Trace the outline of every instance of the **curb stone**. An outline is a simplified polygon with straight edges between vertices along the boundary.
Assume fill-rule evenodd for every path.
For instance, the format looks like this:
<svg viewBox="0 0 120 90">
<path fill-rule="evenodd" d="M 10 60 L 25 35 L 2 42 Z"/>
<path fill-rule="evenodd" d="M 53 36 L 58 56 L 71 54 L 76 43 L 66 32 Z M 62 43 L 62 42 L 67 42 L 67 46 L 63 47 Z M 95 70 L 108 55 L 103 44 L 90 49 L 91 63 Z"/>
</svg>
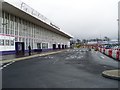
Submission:
<svg viewBox="0 0 120 90">
<path fill-rule="evenodd" d="M 116 80 L 119 80 L 120 82 L 120 70 L 107 70 L 103 72 L 102 71 L 102 76 L 108 78 Z"/>
</svg>

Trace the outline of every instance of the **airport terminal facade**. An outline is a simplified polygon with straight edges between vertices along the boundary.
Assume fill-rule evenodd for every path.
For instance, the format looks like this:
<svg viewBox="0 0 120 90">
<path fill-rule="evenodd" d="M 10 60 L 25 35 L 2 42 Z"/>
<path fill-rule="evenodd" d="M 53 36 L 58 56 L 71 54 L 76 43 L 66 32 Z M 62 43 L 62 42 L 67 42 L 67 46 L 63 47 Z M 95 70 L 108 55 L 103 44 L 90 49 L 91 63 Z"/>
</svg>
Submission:
<svg viewBox="0 0 120 90">
<path fill-rule="evenodd" d="M 19 0 L 3 0 L 5 1 L 1 1 L 1 14 L 0 21 L 1 19 L 0 26 L 0 52 L 2 52 L 2 54 L 7 54 L 18 53 L 19 51 L 26 52 L 28 51 L 28 46 L 30 45 L 33 51 L 34 50 L 45 50 L 60 49 L 69 48 L 70 46 L 70 40 L 71 36 L 62 31 L 62 30 L 48 19 L 39 13 L 35 10 L 30 7 L 23 2 Z"/>
</svg>

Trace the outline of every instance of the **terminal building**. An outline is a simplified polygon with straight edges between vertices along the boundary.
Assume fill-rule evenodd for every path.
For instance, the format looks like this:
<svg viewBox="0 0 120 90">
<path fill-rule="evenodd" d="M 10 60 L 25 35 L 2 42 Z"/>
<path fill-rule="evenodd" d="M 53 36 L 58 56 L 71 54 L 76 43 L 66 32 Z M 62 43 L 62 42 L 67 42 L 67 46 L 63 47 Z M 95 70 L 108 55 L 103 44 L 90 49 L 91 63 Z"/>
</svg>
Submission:
<svg viewBox="0 0 120 90">
<path fill-rule="evenodd" d="M 38 12 L 27 5 L 23 2 L 19 0 L 0 0 L 0 38 L 0 52 L 3 54 L 15 54 L 24 53 L 28 52 L 28 47 L 30 44 L 32 51 L 43 51 L 57 49 L 62 49 L 69 48 L 70 46 L 70 41 L 71 35 L 68 34 L 64 32 L 56 25 L 44 16 Z"/>
</svg>

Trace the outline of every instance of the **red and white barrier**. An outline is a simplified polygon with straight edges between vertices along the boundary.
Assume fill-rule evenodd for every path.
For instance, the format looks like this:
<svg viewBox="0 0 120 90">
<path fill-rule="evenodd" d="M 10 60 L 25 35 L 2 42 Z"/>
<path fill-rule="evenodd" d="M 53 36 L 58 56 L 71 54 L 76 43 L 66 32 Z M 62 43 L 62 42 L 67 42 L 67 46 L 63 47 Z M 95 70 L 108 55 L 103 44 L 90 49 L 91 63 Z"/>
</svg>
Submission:
<svg viewBox="0 0 120 90">
<path fill-rule="evenodd" d="M 113 58 L 117 58 L 117 50 L 113 50 L 112 56 Z"/>
<path fill-rule="evenodd" d="M 98 51 L 100 51 L 100 47 L 98 47 Z"/>
<path fill-rule="evenodd" d="M 109 49 L 105 49 L 105 54 L 108 55 L 109 55 Z"/>
<path fill-rule="evenodd" d="M 116 55 L 116 59 L 119 60 L 120 60 L 120 50 L 117 50 Z"/>
<path fill-rule="evenodd" d="M 113 53 L 112 49 L 109 49 L 109 50 L 108 56 L 111 57 L 112 57 L 112 51 Z"/>
<path fill-rule="evenodd" d="M 120 50 L 116 49 L 116 50 L 111 49 L 99 48 L 97 49 L 102 53 L 106 54 L 108 56 L 117 60 L 120 60 Z"/>
</svg>

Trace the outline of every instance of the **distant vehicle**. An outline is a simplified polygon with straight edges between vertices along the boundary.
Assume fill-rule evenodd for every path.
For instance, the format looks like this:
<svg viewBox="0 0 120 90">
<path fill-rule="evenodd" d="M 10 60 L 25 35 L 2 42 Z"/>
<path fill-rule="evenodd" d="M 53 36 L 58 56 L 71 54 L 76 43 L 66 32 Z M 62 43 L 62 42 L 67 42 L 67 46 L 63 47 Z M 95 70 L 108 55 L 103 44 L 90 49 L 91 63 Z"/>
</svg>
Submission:
<svg viewBox="0 0 120 90">
<path fill-rule="evenodd" d="M 111 48 L 113 49 L 120 49 L 120 45 L 116 45 Z"/>
<path fill-rule="evenodd" d="M 112 47 L 112 45 L 107 45 L 103 47 L 106 49 L 111 49 Z"/>
</svg>

